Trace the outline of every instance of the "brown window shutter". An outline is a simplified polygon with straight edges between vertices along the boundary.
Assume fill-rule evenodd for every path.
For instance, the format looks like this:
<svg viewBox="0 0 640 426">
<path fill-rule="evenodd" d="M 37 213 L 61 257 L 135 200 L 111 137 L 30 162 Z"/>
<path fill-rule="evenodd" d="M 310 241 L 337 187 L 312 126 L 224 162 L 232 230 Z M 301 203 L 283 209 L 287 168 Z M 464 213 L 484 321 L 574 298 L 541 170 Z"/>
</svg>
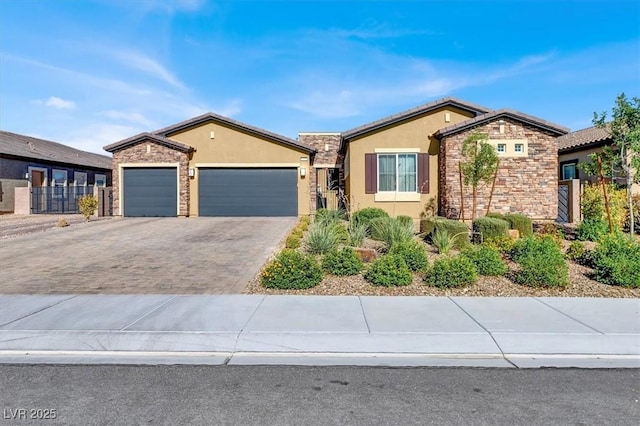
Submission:
<svg viewBox="0 0 640 426">
<path fill-rule="evenodd" d="M 376 154 L 365 154 L 365 194 L 375 194 L 377 191 L 377 158 Z"/>
<path fill-rule="evenodd" d="M 425 153 L 418 153 L 418 191 L 423 194 L 429 194 L 429 154 Z"/>
</svg>

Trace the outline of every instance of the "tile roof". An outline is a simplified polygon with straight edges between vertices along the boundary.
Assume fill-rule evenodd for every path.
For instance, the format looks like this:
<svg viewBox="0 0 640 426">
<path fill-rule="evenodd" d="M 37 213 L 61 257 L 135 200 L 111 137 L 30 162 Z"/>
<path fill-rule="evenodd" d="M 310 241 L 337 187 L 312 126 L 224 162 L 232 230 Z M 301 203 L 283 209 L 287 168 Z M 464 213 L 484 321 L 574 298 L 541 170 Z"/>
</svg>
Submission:
<svg viewBox="0 0 640 426">
<path fill-rule="evenodd" d="M 572 132 L 558 138 L 558 147 L 559 151 L 568 150 L 603 143 L 610 143 L 610 133 L 609 128 L 600 128 L 595 126 Z"/>
<path fill-rule="evenodd" d="M 499 109 L 501 110 L 492 111 L 439 130 L 435 135 L 438 138 L 451 135 L 502 117 L 509 118 L 532 125 L 536 127 L 548 130 L 559 135 L 563 135 L 569 132 L 568 128 L 559 125 L 533 116 L 509 109 Z"/>
<path fill-rule="evenodd" d="M 123 140 L 104 147 L 103 150 L 110 152 L 114 152 L 127 147 L 144 141 L 149 140 L 176 150 L 184 152 L 189 152 L 193 150 L 191 146 L 177 142 L 162 136 L 155 134 L 144 132 Z"/>
<path fill-rule="evenodd" d="M 489 111 L 487 108 L 451 97 L 447 97 L 416 107 L 407 110 L 364 125 L 354 128 L 343 133 L 343 138 L 348 139 L 365 134 L 370 132 L 396 123 L 422 114 L 444 106 L 452 106 L 477 114 L 483 114 Z"/>
<path fill-rule="evenodd" d="M 263 129 L 210 112 L 193 118 L 164 128 L 153 132 L 154 134 L 166 137 L 177 132 L 209 122 L 216 122 L 247 133 L 299 149 L 305 152 L 310 153 L 317 152 L 314 148 L 298 141 Z"/>
<path fill-rule="evenodd" d="M 63 144 L 51 141 L 5 131 L 0 131 L 0 154 L 5 154 L 20 157 L 81 166 L 105 169 L 111 169 L 112 165 L 112 160 L 109 156 L 92 153 L 73 148 Z"/>
</svg>

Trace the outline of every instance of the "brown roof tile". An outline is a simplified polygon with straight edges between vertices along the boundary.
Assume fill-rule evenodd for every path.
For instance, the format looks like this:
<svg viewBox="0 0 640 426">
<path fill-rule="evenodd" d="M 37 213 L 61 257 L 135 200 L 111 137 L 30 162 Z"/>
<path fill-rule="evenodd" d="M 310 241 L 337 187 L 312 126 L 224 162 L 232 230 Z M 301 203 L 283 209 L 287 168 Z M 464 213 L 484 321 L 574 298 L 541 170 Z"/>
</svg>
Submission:
<svg viewBox="0 0 640 426">
<path fill-rule="evenodd" d="M 435 135 L 438 138 L 451 135 L 502 117 L 510 118 L 522 122 L 532 125 L 536 127 L 551 131 L 558 135 L 562 135 L 568 133 L 569 129 L 554 123 L 533 116 L 509 109 L 499 109 L 501 110 L 492 111 L 439 130 Z"/>
<path fill-rule="evenodd" d="M 193 127 L 209 122 L 215 122 L 264 138 L 286 145 L 296 148 L 308 153 L 317 152 L 312 147 L 290 138 L 238 121 L 210 112 L 199 116 L 164 128 L 153 132 L 154 134 L 166 137 L 170 137 L 171 134 Z"/>
<path fill-rule="evenodd" d="M 104 147 L 103 150 L 110 152 L 114 152 L 136 144 L 148 140 L 150 140 L 157 143 L 182 152 L 189 152 L 193 150 L 193 147 L 152 133 L 144 132 L 123 140 Z"/>
<path fill-rule="evenodd" d="M 577 148 L 599 144 L 610 143 L 610 132 L 608 126 L 605 128 L 595 127 L 595 126 L 572 132 L 558 138 L 558 147 L 559 151 L 565 151 Z"/>
<path fill-rule="evenodd" d="M 28 158 L 88 167 L 92 167 L 104 169 L 111 169 L 112 158 L 108 156 L 92 153 L 76 149 L 60 143 L 28 136 L 5 131 L 0 131 L 0 153 L 24 158 Z"/>
</svg>

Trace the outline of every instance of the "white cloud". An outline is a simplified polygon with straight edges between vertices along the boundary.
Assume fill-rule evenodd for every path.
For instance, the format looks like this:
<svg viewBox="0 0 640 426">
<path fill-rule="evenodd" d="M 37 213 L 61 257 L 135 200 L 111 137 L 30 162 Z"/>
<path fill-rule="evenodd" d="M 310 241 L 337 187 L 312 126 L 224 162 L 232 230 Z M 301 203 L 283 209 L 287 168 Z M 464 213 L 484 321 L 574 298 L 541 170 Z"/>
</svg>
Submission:
<svg viewBox="0 0 640 426">
<path fill-rule="evenodd" d="M 65 100 L 56 96 L 52 96 L 45 100 L 38 100 L 34 101 L 35 104 L 50 107 L 57 109 L 74 109 L 76 106 L 75 102 L 69 100 Z"/>
<path fill-rule="evenodd" d="M 158 126 L 152 121 L 148 119 L 142 114 L 137 112 L 125 111 L 112 110 L 103 111 L 100 115 L 117 121 L 124 121 L 144 126 L 150 128 Z"/>
<path fill-rule="evenodd" d="M 175 87 L 183 89 L 185 88 L 184 84 L 160 63 L 145 55 L 137 52 L 115 49 L 110 51 L 120 62 L 127 66 L 144 72 Z"/>
</svg>

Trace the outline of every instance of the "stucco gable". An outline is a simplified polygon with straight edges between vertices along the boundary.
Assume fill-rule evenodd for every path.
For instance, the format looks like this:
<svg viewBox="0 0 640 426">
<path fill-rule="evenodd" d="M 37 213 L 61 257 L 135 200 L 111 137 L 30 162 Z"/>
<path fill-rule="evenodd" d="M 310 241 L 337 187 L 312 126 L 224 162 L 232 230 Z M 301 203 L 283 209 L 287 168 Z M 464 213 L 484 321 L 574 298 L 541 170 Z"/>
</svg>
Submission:
<svg viewBox="0 0 640 426">
<path fill-rule="evenodd" d="M 270 141 L 289 146 L 310 154 L 315 152 L 314 148 L 293 139 L 238 121 L 210 112 L 193 118 L 164 128 L 153 132 L 156 135 L 170 138 L 171 136 L 208 123 L 215 123 L 259 137 Z"/>
<path fill-rule="evenodd" d="M 457 108 L 471 113 L 475 115 L 479 114 L 483 114 L 489 111 L 487 108 L 474 104 L 451 97 L 447 97 L 442 99 L 413 108 L 404 111 L 352 129 L 342 133 L 343 139 L 347 140 L 367 134 L 382 128 L 387 127 L 406 120 L 426 114 L 437 109 L 449 106 Z"/>
</svg>

